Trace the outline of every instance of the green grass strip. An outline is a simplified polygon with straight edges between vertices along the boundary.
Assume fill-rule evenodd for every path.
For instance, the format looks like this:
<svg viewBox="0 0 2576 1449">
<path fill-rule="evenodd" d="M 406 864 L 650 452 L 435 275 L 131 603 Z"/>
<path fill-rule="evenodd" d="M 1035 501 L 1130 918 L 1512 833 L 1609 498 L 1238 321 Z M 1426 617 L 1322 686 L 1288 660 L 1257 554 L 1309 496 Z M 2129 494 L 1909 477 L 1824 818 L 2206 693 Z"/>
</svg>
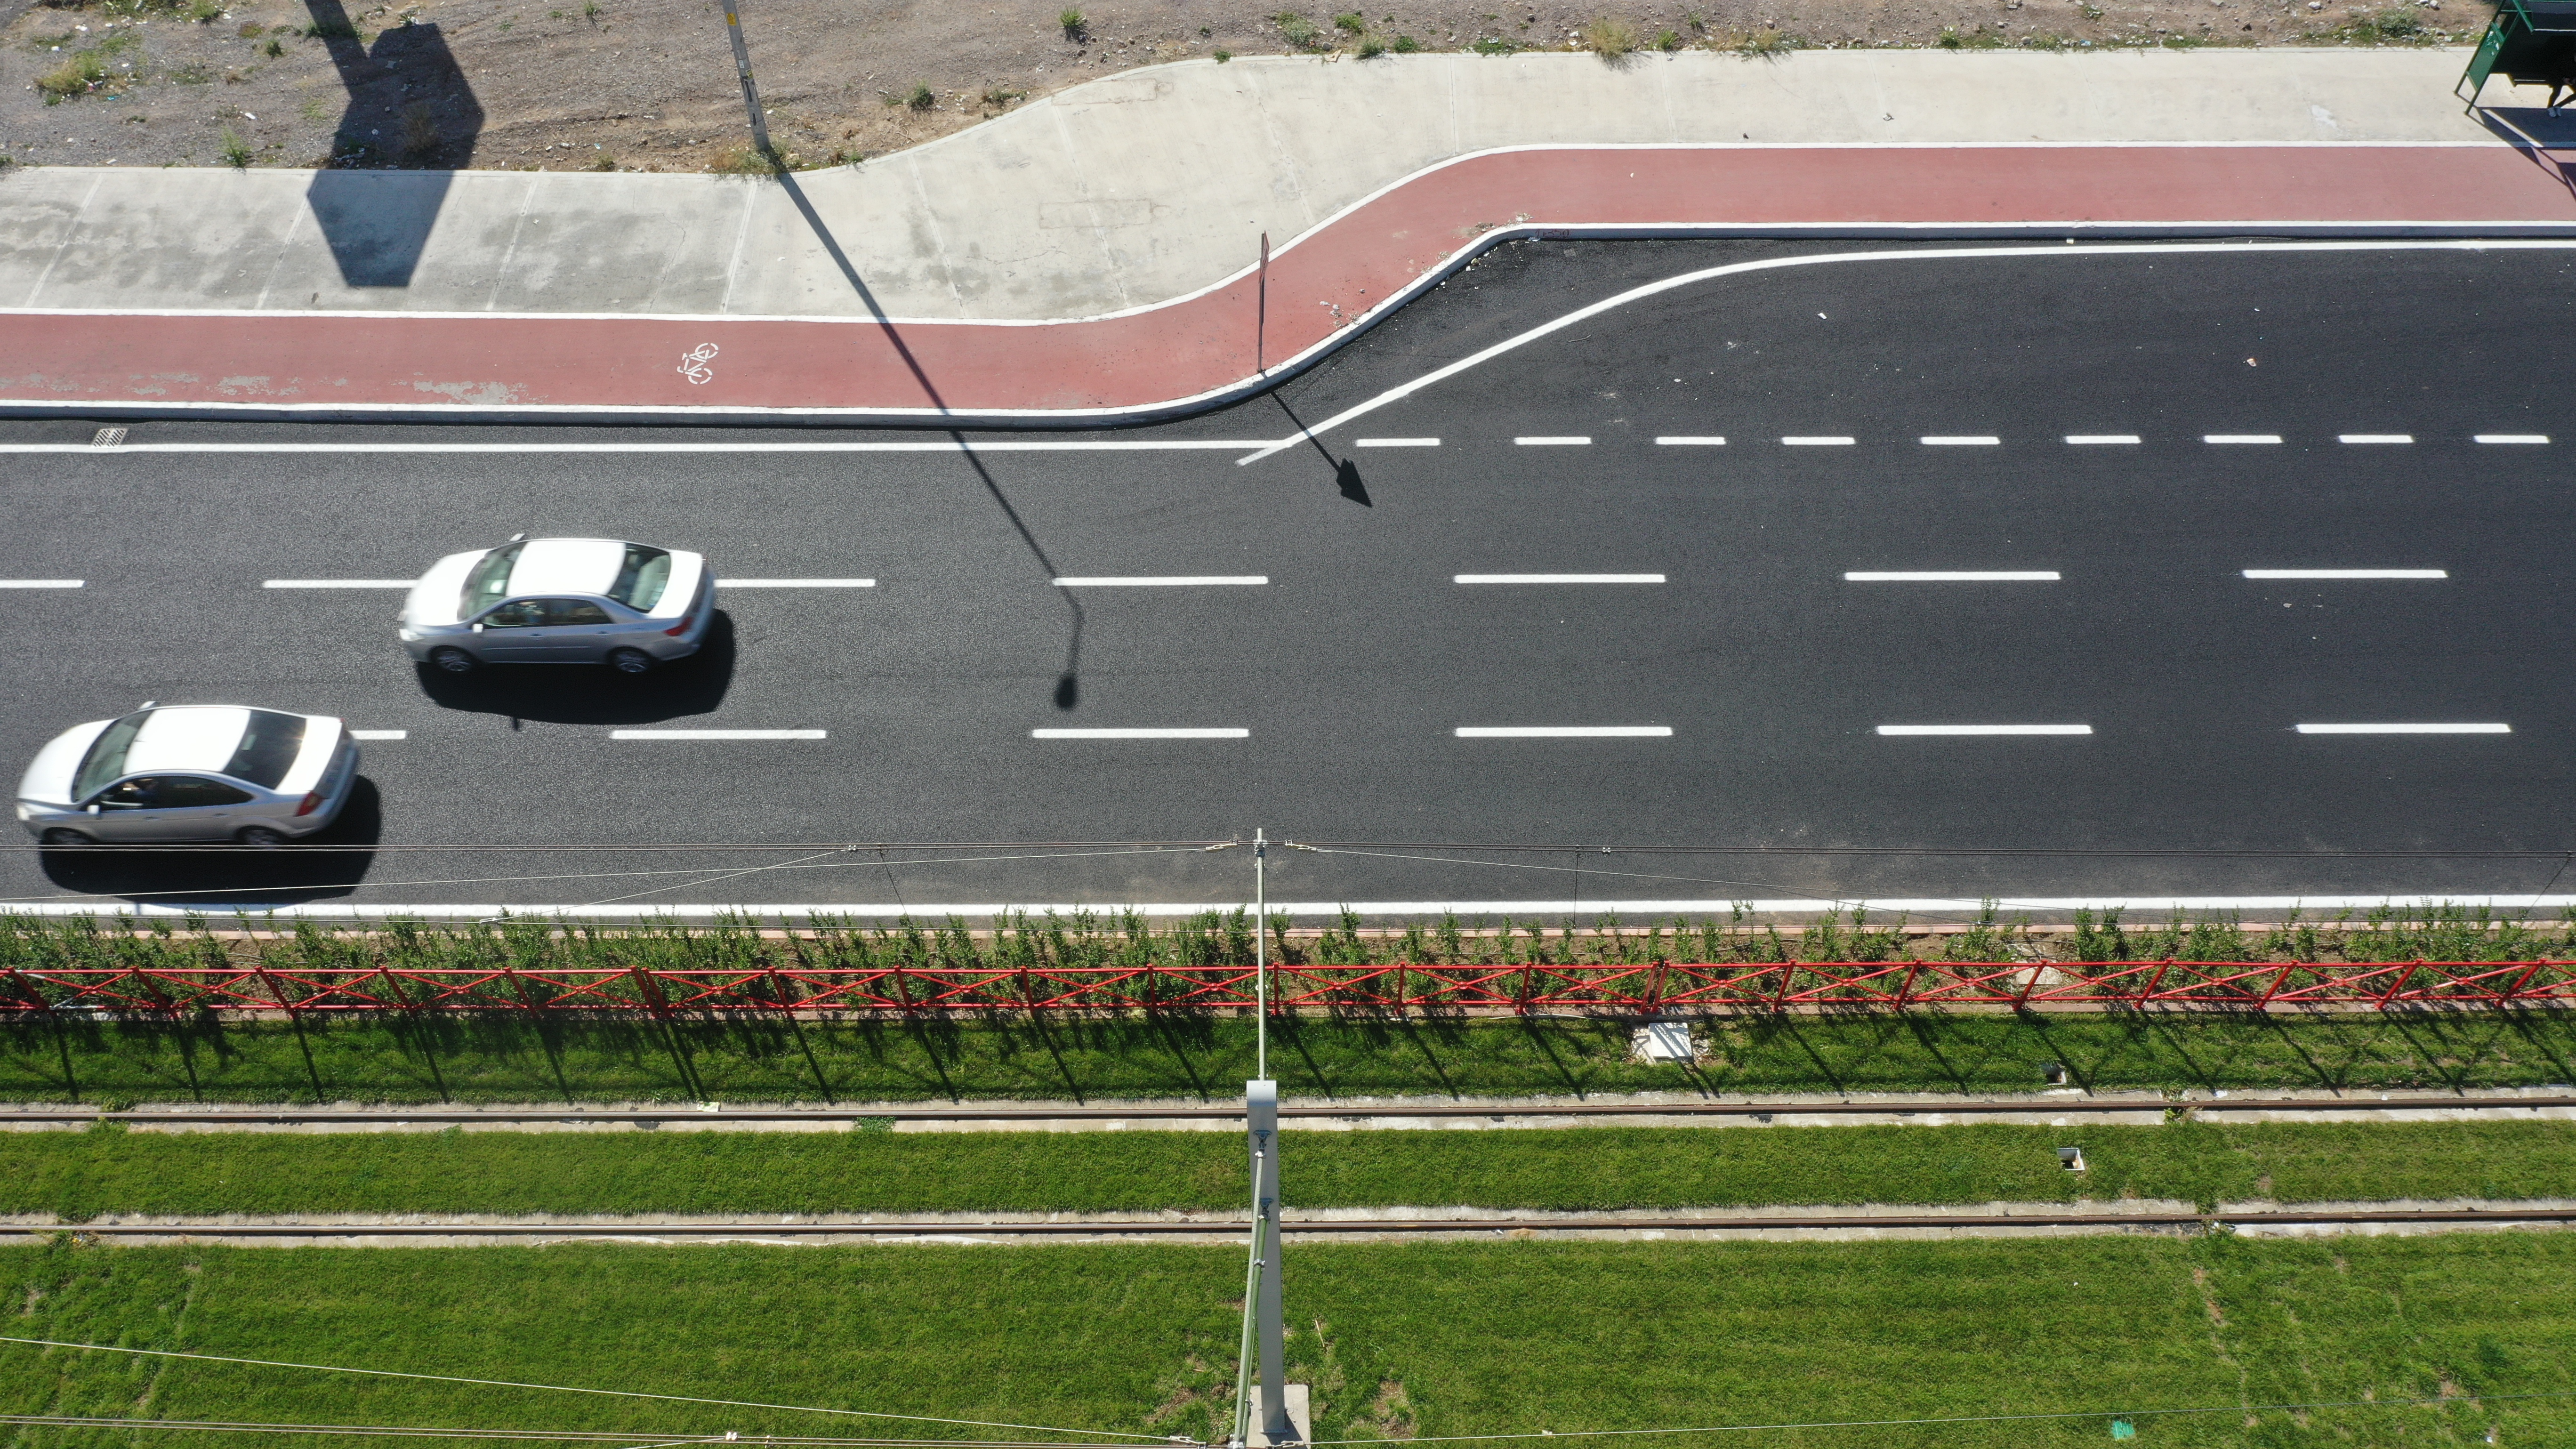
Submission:
<svg viewBox="0 0 2576 1449">
<path fill-rule="evenodd" d="M 869 1101 L 1179 1097 L 1237 1101 L 1254 1064 L 1253 1023 L 1243 1019 L 804 1022 L 786 1019 L 686 1022 L 485 1016 L 272 1021 L 0 1023 L 0 1100 L 43 1102 L 232 1101 L 236 1102 Z M 1272 1065 L 1287 1098 L 1385 1095 L 1572 1094 L 1673 1089 L 1755 1093 L 2037 1091 L 2048 1063 L 2066 1063 L 2078 1084 L 2103 1089 L 2482 1087 L 2576 1082 L 2576 1013 L 2458 1012 L 2311 1019 L 2144 1014 L 2105 1016 L 1915 1015 L 1708 1021 L 1696 1027 L 1711 1056 L 1698 1066 L 1630 1062 L 1630 1023 L 1592 1020 L 1479 1021 L 1291 1020 L 1275 1025 Z"/>
<path fill-rule="evenodd" d="M 109 1213 L 807 1214 L 848 1212 L 1241 1210 L 1246 1150 L 1236 1133 L 714 1133 L 163 1134 L 96 1132 L 0 1134 L 0 1211 L 86 1219 Z M 2141 1197 L 2197 1202 L 2576 1197 L 2576 1123 L 2413 1123 L 2027 1127 L 2019 1126 L 1296 1132 L 1283 1139 L 1285 1201 L 1306 1208 L 1464 1205 L 1506 1209 L 1713 1208 L 1778 1204 L 2065 1202 Z M 2083 1146 L 2088 1173 L 2063 1171 L 2056 1148 Z"/>
<path fill-rule="evenodd" d="M 2066 1421 L 1629 1440 L 1710 1449 L 1733 1445 L 2067 1446 L 2108 1442 L 2113 1414 L 2134 1413 L 2141 1443 L 2172 1446 L 2459 1443 L 2551 1444 L 2576 1440 L 2576 1400 L 2500 1397 L 2565 1392 L 2576 1336 L 2576 1236 L 2540 1233 L 2292 1242 L 2132 1237 L 1927 1243 L 1463 1243 L 1290 1247 L 1286 1260 L 1291 1376 L 1315 1385 L 1319 1439 L 2080 1412 Z M 1140 1432 L 1210 1434 L 1230 1398 L 1240 1252 L 1233 1248 L 1132 1247 L 329 1250 L 111 1249 L 66 1246 L 0 1249 L 0 1296 L 14 1306 L 11 1335 L 491 1378 Z M 878 1433 L 849 1420 L 0 1346 L 0 1403 L 19 1411 L 249 1421 L 617 1429 L 645 1443 L 686 1433 Z M 24 1449 L 235 1446 L 238 1436 L 19 1430 Z M 2380 1400 L 2293 1415 L 2244 1405 Z M 2162 1419 L 2138 1411 L 2206 1406 L 2221 1413 Z M 2448 1396 L 2432 1408 L 2388 1401 Z"/>
</svg>

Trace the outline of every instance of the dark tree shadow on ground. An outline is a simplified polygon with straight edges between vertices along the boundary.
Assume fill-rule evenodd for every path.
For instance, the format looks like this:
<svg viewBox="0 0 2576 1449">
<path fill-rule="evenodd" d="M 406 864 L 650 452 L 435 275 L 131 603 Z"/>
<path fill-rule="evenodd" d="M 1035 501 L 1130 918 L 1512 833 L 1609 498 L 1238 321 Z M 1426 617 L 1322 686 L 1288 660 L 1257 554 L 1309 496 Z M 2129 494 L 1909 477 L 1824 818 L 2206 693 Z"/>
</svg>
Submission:
<svg viewBox="0 0 2576 1449">
<path fill-rule="evenodd" d="M 308 202 L 347 286 L 408 287 L 455 171 L 470 167 L 485 116 L 437 24 L 410 22 L 381 32 L 370 49 L 338 0 L 304 0 L 312 19 L 308 33 L 325 42 L 348 97 L 329 152 L 308 188 Z"/>
<path fill-rule="evenodd" d="M 715 712 L 728 692 L 736 667 L 735 635 L 730 615 L 719 609 L 698 652 L 640 676 L 627 676 L 600 664 L 497 664 L 460 677 L 427 665 L 414 666 L 424 693 L 442 708 L 551 723 L 609 725 L 640 725 Z"/>
<path fill-rule="evenodd" d="M 265 850 L 224 844 L 120 849 L 111 845 L 41 850 L 39 863 L 48 880 L 66 891 L 226 914 L 238 906 L 254 911 L 278 905 L 346 896 L 362 883 L 375 860 L 382 832 L 381 801 L 375 783 L 361 775 L 340 817 L 326 830 L 290 846 Z M 117 902 L 105 899 L 101 909 L 113 909 Z"/>
</svg>

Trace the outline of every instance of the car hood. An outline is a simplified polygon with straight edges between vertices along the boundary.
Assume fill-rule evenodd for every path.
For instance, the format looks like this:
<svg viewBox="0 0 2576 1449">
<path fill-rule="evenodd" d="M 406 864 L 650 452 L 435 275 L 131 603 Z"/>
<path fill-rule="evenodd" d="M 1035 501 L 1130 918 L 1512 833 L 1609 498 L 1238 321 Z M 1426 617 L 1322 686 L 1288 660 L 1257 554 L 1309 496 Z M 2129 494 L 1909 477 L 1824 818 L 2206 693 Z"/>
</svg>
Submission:
<svg viewBox="0 0 2576 1449">
<path fill-rule="evenodd" d="M 85 723 L 63 732 L 43 747 L 27 768 L 16 792 L 21 800 L 66 807 L 72 805 L 71 790 L 81 760 L 100 735 L 115 721 L 111 719 Z"/>
<path fill-rule="evenodd" d="M 403 609 L 402 622 L 412 627 L 446 625 L 459 622 L 463 585 L 471 569 L 491 550 L 476 550 L 444 557 L 434 564 L 410 590 Z"/>
</svg>

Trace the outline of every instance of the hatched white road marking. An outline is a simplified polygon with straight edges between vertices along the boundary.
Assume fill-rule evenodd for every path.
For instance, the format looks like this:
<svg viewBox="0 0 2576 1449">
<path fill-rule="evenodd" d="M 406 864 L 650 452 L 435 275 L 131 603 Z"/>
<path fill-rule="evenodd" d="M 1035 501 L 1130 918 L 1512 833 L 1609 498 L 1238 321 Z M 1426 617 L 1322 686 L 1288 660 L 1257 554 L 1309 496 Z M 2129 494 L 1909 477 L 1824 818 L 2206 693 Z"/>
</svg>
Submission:
<svg viewBox="0 0 2576 1449">
<path fill-rule="evenodd" d="M 1996 582 L 2061 581 L 2060 571 L 1850 571 L 1843 575 L 1847 582 Z"/>
<path fill-rule="evenodd" d="M 1727 440 L 1722 436 L 1708 435 L 1660 435 L 1653 440 L 1658 446 L 1724 446 Z"/>
<path fill-rule="evenodd" d="M 877 582 L 874 578 L 718 578 L 719 588 L 874 588 Z"/>
<path fill-rule="evenodd" d="M 2399 445 L 2412 444 L 2415 440 L 2410 434 L 2338 434 L 2338 442 L 2349 445 Z"/>
<path fill-rule="evenodd" d="M 266 589 L 409 589 L 418 581 L 410 579 L 271 579 L 263 581 L 262 587 Z"/>
<path fill-rule="evenodd" d="M 1442 441 L 1437 437 L 1384 437 L 1380 438 L 1360 438 L 1354 440 L 1354 446 L 1362 448 L 1411 448 L 1438 447 Z"/>
<path fill-rule="evenodd" d="M 1457 738 L 1664 738 L 1673 735 L 1673 728 L 1662 726 L 1529 726 L 1483 727 L 1461 726 L 1454 731 Z"/>
<path fill-rule="evenodd" d="M 352 729 L 347 732 L 352 739 L 362 741 L 401 741 L 407 739 L 407 730 L 384 730 Z"/>
<path fill-rule="evenodd" d="M 2093 733 L 2092 727 L 2084 724 L 1962 724 L 1958 725 L 1879 725 L 1875 733 L 1884 736 L 2088 736 Z"/>
<path fill-rule="evenodd" d="M 1211 739 L 1245 739 L 1250 735 L 1247 728 L 1038 728 L 1031 731 L 1032 738 L 1046 740 L 1094 739 L 1113 740 Z"/>
<path fill-rule="evenodd" d="M 1193 586 L 1256 586 L 1269 584 L 1268 576 L 1108 576 L 1074 577 L 1053 578 L 1052 583 L 1059 587 L 1170 587 Z"/>
<path fill-rule="evenodd" d="M 2107 445 L 2135 445 L 2141 442 L 2140 436 L 2131 434 L 2067 435 L 2065 441 L 2068 445 L 2084 446 Z"/>
<path fill-rule="evenodd" d="M 1920 444 L 1926 446 L 2000 446 L 2000 437 L 1988 435 L 1937 435 L 1919 437 Z"/>
<path fill-rule="evenodd" d="M 1454 576 L 1453 582 L 1460 584 L 1661 584 L 1667 582 L 1664 574 L 1567 574 L 1462 574 Z"/>
<path fill-rule="evenodd" d="M 801 730 L 703 729 L 617 729 L 610 732 L 613 740 L 640 741 L 755 741 L 820 740 L 827 738 L 827 731 L 819 729 Z"/>
<path fill-rule="evenodd" d="M 2245 569 L 2241 575 L 2250 580 L 2271 580 L 2440 579 L 2448 579 L 2447 571 L 2439 569 Z"/>
<path fill-rule="evenodd" d="M 1814 436 L 1800 435 L 1782 437 L 1779 442 L 1785 446 L 1854 446 L 1856 439 L 1848 436 Z"/>
<path fill-rule="evenodd" d="M 2211 445 L 2276 445 L 2282 442 L 2280 435 L 2264 434 L 2213 434 L 2203 436 L 2202 442 Z"/>
<path fill-rule="evenodd" d="M 2499 735 L 2511 733 L 2510 725 L 2503 723 L 2299 723 L 2296 732 L 2306 735 L 2452 734 Z"/>
<path fill-rule="evenodd" d="M 86 581 L 78 579 L 0 579 L 0 589 L 76 589 L 84 587 Z"/>
<path fill-rule="evenodd" d="M 2544 445 L 2550 442 L 2549 436 L 2544 434 L 2476 434 L 2474 438 L 2475 443 L 2493 445 Z"/>
<path fill-rule="evenodd" d="M 1544 436 L 1517 436 L 1513 438 L 1514 444 L 1522 446 L 1572 446 L 1589 445 L 1592 441 L 1591 436 L 1557 435 Z"/>
</svg>

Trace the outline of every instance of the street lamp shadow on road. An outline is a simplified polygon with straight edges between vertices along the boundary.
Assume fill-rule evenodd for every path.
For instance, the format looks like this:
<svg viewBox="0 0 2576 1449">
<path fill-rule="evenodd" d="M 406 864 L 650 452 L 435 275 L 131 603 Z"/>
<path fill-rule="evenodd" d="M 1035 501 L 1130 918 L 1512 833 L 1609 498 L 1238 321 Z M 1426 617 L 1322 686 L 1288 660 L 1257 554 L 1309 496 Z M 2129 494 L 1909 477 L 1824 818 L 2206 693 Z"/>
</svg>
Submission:
<svg viewBox="0 0 2576 1449">
<path fill-rule="evenodd" d="M 719 608 L 698 652 L 640 676 L 628 676 L 598 664 L 492 664 L 460 677 L 424 663 L 414 667 L 423 692 L 441 708 L 551 723 L 632 726 L 712 713 L 721 705 L 733 681 L 736 665 L 735 629 L 730 614 Z"/>
<path fill-rule="evenodd" d="M 338 0 L 304 0 L 312 22 L 308 33 L 325 42 L 348 97 L 328 155 L 308 187 L 307 202 L 348 287 L 408 287 L 456 171 L 470 166 L 485 116 L 437 24 L 414 21 L 386 29 L 368 46 Z"/>
<path fill-rule="evenodd" d="M 376 860 L 382 833 L 381 799 L 375 783 L 363 775 L 354 783 L 349 801 L 329 828 L 292 846 L 267 850 L 215 843 L 199 848 L 118 849 L 111 846 L 46 849 L 39 853 L 40 868 L 51 883 L 66 891 L 226 914 L 238 906 L 249 909 L 346 896 L 362 884 Z"/>
</svg>

